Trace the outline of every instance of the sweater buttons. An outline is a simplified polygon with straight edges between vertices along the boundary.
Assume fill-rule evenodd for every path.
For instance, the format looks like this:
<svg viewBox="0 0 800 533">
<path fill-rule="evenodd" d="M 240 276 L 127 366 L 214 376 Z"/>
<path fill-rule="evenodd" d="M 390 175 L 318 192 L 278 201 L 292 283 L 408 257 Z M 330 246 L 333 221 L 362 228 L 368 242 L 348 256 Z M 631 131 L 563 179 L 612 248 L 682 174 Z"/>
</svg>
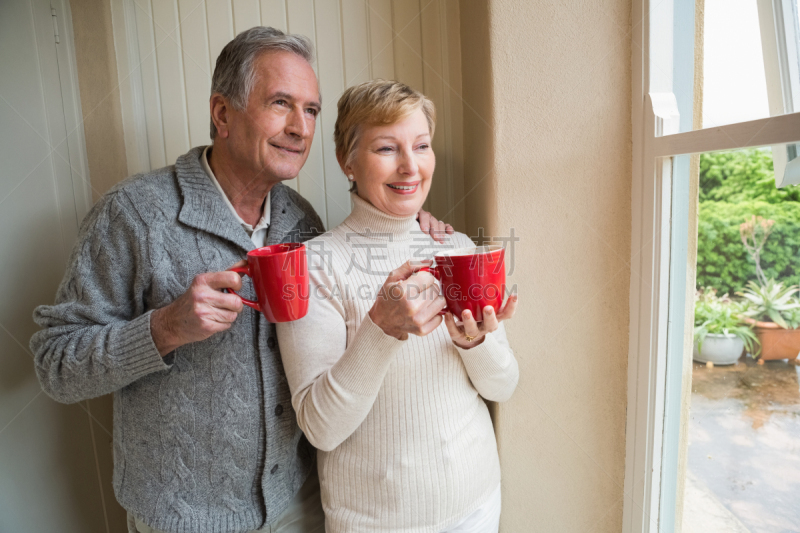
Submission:
<svg viewBox="0 0 800 533">
<path fill-rule="evenodd" d="M 283 406 L 279 404 L 278 404 L 275 409 L 275 411 L 274 411 L 276 416 L 281 416 L 284 410 Z"/>
<path fill-rule="evenodd" d="M 275 465 L 274 465 L 270 471 L 270 473 L 274 475 L 278 470 L 279 469 L 279 465 L 277 464 Z"/>
<path fill-rule="evenodd" d="M 267 343 L 268 348 L 270 349 L 274 349 L 276 345 L 276 341 L 273 337 L 269 337 Z"/>
</svg>

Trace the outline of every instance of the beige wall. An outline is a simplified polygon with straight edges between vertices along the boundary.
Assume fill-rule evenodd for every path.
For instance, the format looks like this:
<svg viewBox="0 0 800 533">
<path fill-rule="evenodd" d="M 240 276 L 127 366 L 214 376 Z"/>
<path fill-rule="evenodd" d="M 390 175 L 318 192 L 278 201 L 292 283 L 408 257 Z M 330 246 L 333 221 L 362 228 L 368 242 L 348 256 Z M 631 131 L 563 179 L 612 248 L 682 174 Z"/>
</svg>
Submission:
<svg viewBox="0 0 800 533">
<path fill-rule="evenodd" d="M 127 171 L 114 44 L 109 0 L 70 0 L 81 104 L 84 126 L 85 139 L 93 199 L 94 202 L 111 187 L 127 176 Z M 93 512 L 95 516 L 103 515 L 106 531 L 113 533 L 127 530 L 125 510 L 117 503 L 112 486 L 113 461 L 111 431 L 113 424 L 111 395 L 82 403 L 91 414 L 90 428 L 94 442 L 93 451 L 95 457 L 94 468 L 102 486 L 101 509 L 95 507 Z"/>
<path fill-rule="evenodd" d="M 0 532 L 116 533 L 127 531 L 125 512 L 116 504 L 112 488 L 111 398 L 103 398 L 67 405 L 59 404 L 44 394 L 37 379 L 28 342 L 38 328 L 32 319 L 34 306 L 52 302 L 63 273 L 65 259 L 78 228 L 75 213 L 81 211 L 80 202 L 69 205 L 82 191 L 72 181 L 81 170 L 70 172 L 62 134 L 71 134 L 71 87 L 66 87 L 74 73 L 67 72 L 72 32 L 66 30 L 69 10 L 74 16 L 80 83 L 90 169 L 97 190 L 98 177 L 118 175 L 125 166 L 119 125 L 119 110 L 113 106 L 116 72 L 108 64 L 108 33 L 107 2 L 74 2 L 70 11 L 62 1 L 1 0 L 0 5 L 4 54 L 0 69 L 3 115 L 0 121 L 6 151 L 1 156 L 6 171 L 0 177 L 4 192 L 0 209 L 0 269 L 2 281 L 0 307 L 0 527 Z M 60 37 L 57 46 L 52 34 L 57 27 Z M 19 50 L 8 50 L 11 40 Z M 51 4 L 58 18 L 52 18 Z"/>
<path fill-rule="evenodd" d="M 630 0 L 584 2 L 492 0 L 462 3 L 462 61 L 465 101 L 465 174 L 469 225 L 487 227 L 494 235 L 514 227 L 520 239 L 511 280 L 519 286 L 520 310 L 507 328 L 521 367 L 521 381 L 513 399 L 499 407 L 496 419 L 503 471 L 503 532 L 552 531 L 567 532 L 620 531 L 622 522 L 630 270 L 631 97 Z"/>
<path fill-rule="evenodd" d="M 94 200 L 127 175 L 127 171 L 114 44 L 111 21 L 110 0 L 70 0 L 74 32 L 75 48 L 88 161 Z"/>
<path fill-rule="evenodd" d="M 483 227 L 487 235 L 496 231 L 495 171 L 494 134 L 496 130 L 494 110 L 492 64 L 490 48 L 489 2 L 468 1 L 461 4 L 462 81 L 464 137 L 464 180 L 465 232 L 472 237 L 478 235 L 478 228 Z"/>
</svg>

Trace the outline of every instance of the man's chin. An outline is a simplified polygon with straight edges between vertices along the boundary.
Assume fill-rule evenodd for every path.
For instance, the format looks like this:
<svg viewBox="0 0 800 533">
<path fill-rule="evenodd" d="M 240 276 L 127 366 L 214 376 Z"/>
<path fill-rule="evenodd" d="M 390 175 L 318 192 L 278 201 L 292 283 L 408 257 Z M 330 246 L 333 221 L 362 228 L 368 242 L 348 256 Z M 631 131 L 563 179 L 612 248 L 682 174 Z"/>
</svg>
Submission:
<svg viewBox="0 0 800 533">
<path fill-rule="evenodd" d="M 276 171 L 276 176 L 279 180 L 284 181 L 290 180 L 295 178 L 299 176 L 302 168 L 292 168 L 290 169 L 280 169 L 277 173 Z"/>
<path fill-rule="evenodd" d="M 302 167 L 299 167 L 295 165 L 283 165 L 276 167 L 274 166 L 263 169 L 263 173 L 272 177 L 274 181 L 281 182 L 290 180 L 296 178 L 300 173 Z"/>
</svg>

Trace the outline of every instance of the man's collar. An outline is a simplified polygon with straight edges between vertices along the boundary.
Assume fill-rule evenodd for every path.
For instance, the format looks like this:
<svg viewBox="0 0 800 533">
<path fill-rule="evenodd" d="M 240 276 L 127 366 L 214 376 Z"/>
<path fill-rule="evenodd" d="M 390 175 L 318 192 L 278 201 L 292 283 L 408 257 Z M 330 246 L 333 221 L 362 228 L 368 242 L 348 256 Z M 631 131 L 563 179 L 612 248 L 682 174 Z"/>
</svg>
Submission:
<svg viewBox="0 0 800 533">
<path fill-rule="evenodd" d="M 223 238 L 237 245 L 246 251 L 252 250 L 254 246 L 244 229 L 225 204 L 221 195 L 204 169 L 200 161 L 205 145 L 192 149 L 177 159 L 175 165 L 177 179 L 184 201 L 178 218 L 180 222 Z M 292 191 L 284 184 L 277 184 L 271 189 L 269 197 L 270 221 L 267 237 L 267 245 L 281 243 L 289 233 L 305 215 L 302 209 L 295 204 L 291 197 Z"/>
<path fill-rule="evenodd" d="M 261 217 L 254 227 L 243 220 L 237 212 L 213 172 L 208 162 L 208 154 L 213 146 L 207 146 L 203 151 L 200 159 L 201 165 L 219 192 L 224 202 L 234 216 L 249 234 L 259 229 L 268 227 L 270 223 L 270 216 L 271 212 L 270 203 L 270 193 L 269 191 L 263 204 Z"/>
<path fill-rule="evenodd" d="M 253 249 L 254 245 L 245 231 L 225 204 L 222 197 L 201 164 L 200 159 L 205 148 L 201 146 L 192 149 L 177 159 L 175 165 L 177 179 L 184 201 L 178 218 L 180 222 L 223 238 L 237 245 L 246 251 Z"/>
</svg>

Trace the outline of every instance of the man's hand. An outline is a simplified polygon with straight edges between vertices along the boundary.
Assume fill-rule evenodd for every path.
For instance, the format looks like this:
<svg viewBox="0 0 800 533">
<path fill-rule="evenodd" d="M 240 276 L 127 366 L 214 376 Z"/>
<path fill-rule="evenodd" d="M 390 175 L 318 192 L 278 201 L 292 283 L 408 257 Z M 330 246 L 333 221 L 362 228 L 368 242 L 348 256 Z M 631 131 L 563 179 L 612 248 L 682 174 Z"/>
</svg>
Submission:
<svg viewBox="0 0 800 533">
<path fill-rule="evenodd" d="M 422 265 L 430 265 L 432 261 L 428 260 L 414 266 L 410 260 L 391 272 L 380 291 L 376 300 L 369 312 L 370 319 L 388 335 L 393 336 L 401 340 L 406 340 L 409 333 L 424 336 L 436 329 L 443 321 L 439 313 L 445 306 L 444 298 L 440 293 L 434 277 L 429 272 L 415 272 Z"/>
<path fill-rule="evenodd" d="M 454 234 L 454 228 L 450 225 L 443 222 L 439 221 L 428 212 L 423 210 L 420 210 L 417 215 L 421 230 L 425 233 L 430 234 L 433 239 L 440 243 L 444 243 L 448 234 Z"/>
<path fill-rule="evenodd" d="M 221 289 L 228 288 L 239 291 L 242 285 L 240 276 L 233 272 L 225 271 L 197 275 L 188 290 L 172 303 L 153 312 L 151 319 L 151 333 L 156 346 L 162 357 L 186 344 L 203 340 L 218 332 L 229 329 L 243 308 L 242 300 L 236 295 L 224 293 Z"/>
</svg>

